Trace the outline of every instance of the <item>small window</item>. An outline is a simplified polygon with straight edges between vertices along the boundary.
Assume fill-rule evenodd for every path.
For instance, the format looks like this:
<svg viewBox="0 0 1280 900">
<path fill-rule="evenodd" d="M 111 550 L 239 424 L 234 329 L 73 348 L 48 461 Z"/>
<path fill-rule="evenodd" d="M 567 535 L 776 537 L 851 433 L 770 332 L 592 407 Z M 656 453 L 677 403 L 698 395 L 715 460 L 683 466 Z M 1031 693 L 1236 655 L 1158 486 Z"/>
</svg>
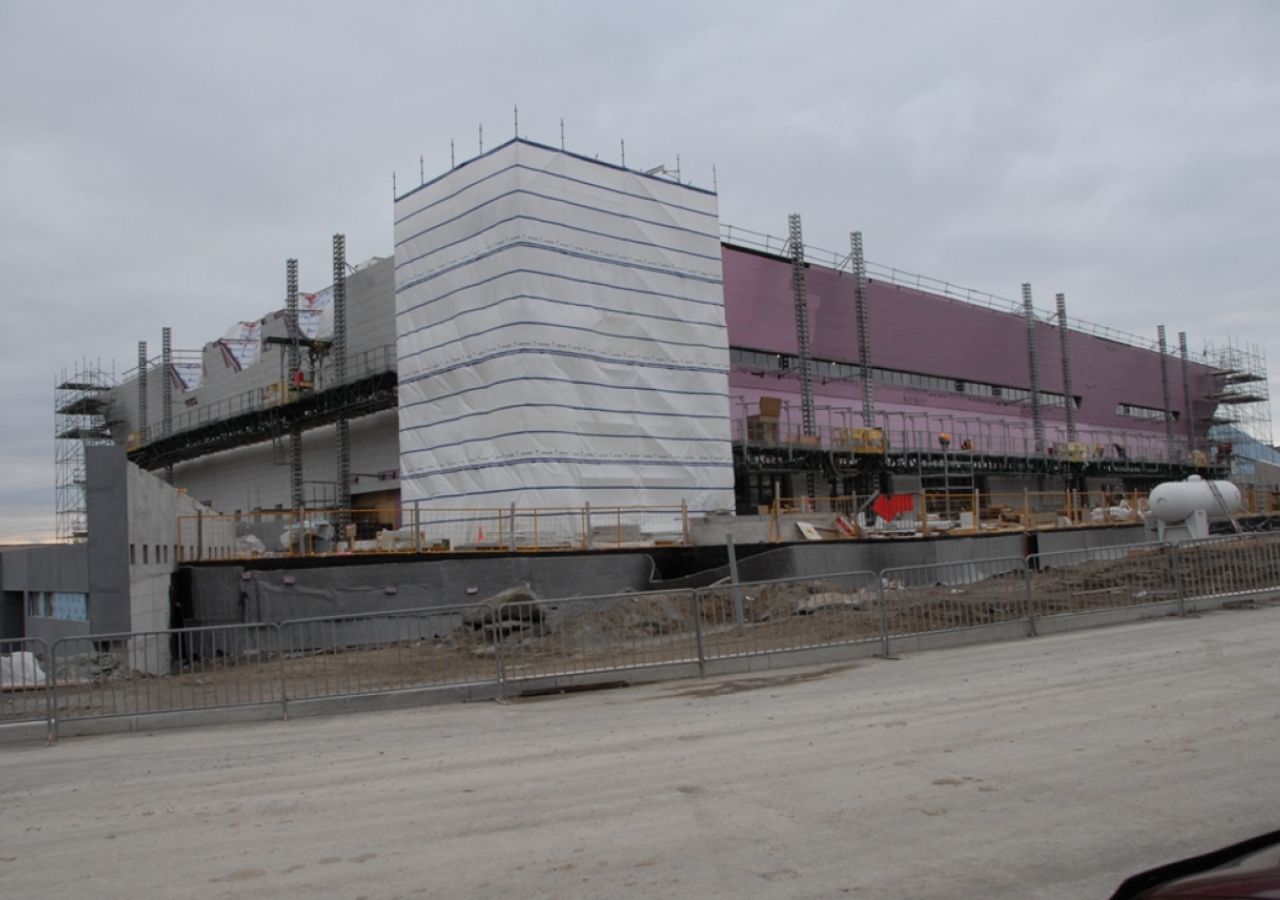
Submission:
<svg viewBox="0 0 1280 900">
<path fill-rule="evenodd" d="M 84 622 L 88 622 L 88 595 L 83 593 L 58 592 L 51 595 L 52 617 L 60 620 Z"/>
<path fill-rule="evenodd" d="M 130 565 L 136 565 L 137 562 L 136 545 L 131 543 L 129 549 L 130 561 Z"/>
<path fill-rule="evenodd" d="M 163 551 L 164 559 L 164 563 L 167 564 L 169 563 L 169 550 L 168 545 L 164 545 Z"/>
<path fill-rule="evenodd" d="M 149 545 L 144 544 L 142 545 L 143 551 L 143 565 L 149 565 Z"/>
</svg>

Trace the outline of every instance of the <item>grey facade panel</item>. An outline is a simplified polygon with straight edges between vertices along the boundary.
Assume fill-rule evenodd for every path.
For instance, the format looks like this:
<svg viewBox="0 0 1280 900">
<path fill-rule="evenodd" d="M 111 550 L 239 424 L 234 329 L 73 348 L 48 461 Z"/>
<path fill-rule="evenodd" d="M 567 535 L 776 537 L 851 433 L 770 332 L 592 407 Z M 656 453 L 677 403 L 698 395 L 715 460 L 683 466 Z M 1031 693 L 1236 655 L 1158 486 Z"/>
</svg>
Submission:
<svg viewBox="0 0 1280 900">
<path fill-rule="evenodd" d="M 90 626 L 95 634 L 132 631 L 130 592 L 129 548 L 129 508 L 126 449 L 123 445 L 86 447 L 86 507 L 89 526 L 88 551 L 88 585 Z"/>
</svg>

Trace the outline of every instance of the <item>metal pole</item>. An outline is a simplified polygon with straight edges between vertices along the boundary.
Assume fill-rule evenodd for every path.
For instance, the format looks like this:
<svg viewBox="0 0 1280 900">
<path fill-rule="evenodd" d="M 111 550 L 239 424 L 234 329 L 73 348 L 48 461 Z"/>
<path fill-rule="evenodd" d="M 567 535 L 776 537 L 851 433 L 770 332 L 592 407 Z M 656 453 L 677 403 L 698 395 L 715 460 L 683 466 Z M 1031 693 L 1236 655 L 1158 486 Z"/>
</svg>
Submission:
<svg viewBox="0 0 1280 900">
<path fill-rule="evenodd" d="M 1069 442 L 1076 442 L 1078 438 L 1076 429 L 1075 412 L 1069 349 L 1069 332 L 1064 293 L 1058 293 L 1056 297 L 1057 309 L 1060 332 L 1061 348 L 1064 402 L 1066 413 L 1067 437 Z"/>
<path fill-rule="evenodd" d="M 700 677 L 705 678 L 705 656 L 703 636 L 701 608 L 701 591 L 695 590 L 693 594 L 693 607 L 698 664 Z"/>
<path fill-rule="evenodd" d="M 865 428 L 875 428 L 875 413 L 870 358 L 869 315 L 867 297 L 866 271 L 861 232 L 851 232 L 851 261 L 855 282 L 855 296 L 858 331 L 860 376 L 862 384 L 862 404 L 863 424 Z"/>
<path fill-rule="evenodd" d="M 1027 332 L 1030 386 L 1035 442 L 1035 453 L 1042 456 L 1045 452 L 1045 436 L 1041 398 L 1035 325 L 1036 319 L 1032 300 L 1031 285 L 1025 282 L 1022 287 L 1023 306 Z"/>
<path fill-rule="evenodd" d="M 1177 595 L 1178 607 L 1178 617 L 1185 617 L 1185 594 L 1180 569 L 1180 563 L 1178 551 L 1176 545 L 1169 545 L 1173 561 L 1175 587 Z"/>
<path fill-rule="evenodd" d="M 289 378 L 292 380 L 294 373 L 301 369 L 300 346 L 300 336 L 298 295 L 298 263 L 296 259 L 288 259 L 286 263 L 286 327 L 289 340 L 287 362 Z"/>
<path fill-rule="evenodd" d="M 1159 347 L 1166 436 L 1166 450 L 1165 461 L 1171 463 L 1174 439 L 1174 429 L 1172 412 L 1168 365 L 1168 352 L 1165 325 L 1158 325 L 1158 343 Z"/>
<path fill-rule="evenodd" d="M 731 593 L 735 625 L 745 634 L 745 621 L 742 597 L 739 585 L 738 567 L 733 534 L 730 530 L 726 535 L 726 544 L 730 571 Z"/>
<path fill-rule="evenodd" d="M 882 658 L 892 659 L 889 640 L 886 603 L 883 578 L 877 575 L 877 594 L 879 602 L 879 614 L 882 642 Z"/>
<path fill-rule="evenodd" d="M 338 386 L 345 386 L 347 378 L 347 327 L 345 282 L 346 272 L 345 235 L 335 234 L 333 238 L 333 270 L 334 274 L 333 297 L 334 327 L 334 375 Z M 339 509 L 338 520 L 340 527 L 349 522 L 351 503 L 350 438 L 348 421 L 345 415 L 339 417 L 336 423 L 338 502 Z"/>
<path fill-rule="evenodd" d="M 815 424 L 810 334 L 805 277 L 805 255 L 800 216 L 792 213 L 789 217 L 789 245 L 791 256 L 796 329 L 799 357 L 803 428 L 803 436 L 810 437 L 815 434 Z M 811 497 L 816 493 L 816 475 L 809 468 L 806 472 L 806 494 Z"/>
<path fill-rule="evenodd" d="M 1186 419 L 1186 427 L 1189 453 L 1194 453 L 1196 446 L 1194 423 L 1193 404 L 1190 385 L 1190 375 L 1186 332 L 1179 332 L 1179 349 L 1181 360 L 1184 400 L 1184 415 Z"/>
<path fill-rule="evenodd" d="M 1032 302 L 1031 285 L 1024 282 L 1022 289 L 1024 312 L 1027 332 L 1030 384 L 1036 457 L 1043 458 L 1046 450 L 1045 441 L 1045 433 L 1040 385 L 1036 335 L 1036 318 Z M 1037 491 L 1043 491 L 1046 486 L 1046 476 L 1041 468 L 1037 473 Z"/>
<path fill-rule="evenodd" d="M 1029 636 L 1036 636 L 1037 632 L 1034 613 L 1033 598 L 1033 591 L 1031 579 L 1031 567 L 1028 560 L 1024 560 L 1024 575 L 1026 588 L 1027 608 L 1027 613 L 1029 629 Z"/>
<path fill-rule="evenodd" d="M 943 444 L 944 484 L 944 502 L 945 516 L 949 524 L 950 518 L 949 471 L 949 442 Z"/>
<path fill-rule="evenodd" d="M 138 430 L 141 436 L 141 440 L 144 444 L 147 439 L 148 418 L 147 397 L 148 390 L 147 377 L 147 346 L 145 341 L 139 341 L 138 346 Z"/>
<path fill-rule="evenodd" d="M 172 429 L 172 383 L 171 379 L 172 353 L 171 328 L 167 326 L 162 329 L 162 366 L 161 370 L 162 386 L 162 433 L 168 435 Z"/>
<path fill-rule="evenodd" d="M 296 375 L 301 369 L 299 316 L 298 307 L 298 264 L 295 258 L 286 261 L 286 294 L 287 308 L 286 325 L 290 342 L 288 349 L 288 382 L 282 386 L 282 397 L 287 399 Z M 294 425 L 289 429 L 289 467 L 291 504 L 296 510 L 304 504 L 302 432 L 300 426 Z"/>
</svg>

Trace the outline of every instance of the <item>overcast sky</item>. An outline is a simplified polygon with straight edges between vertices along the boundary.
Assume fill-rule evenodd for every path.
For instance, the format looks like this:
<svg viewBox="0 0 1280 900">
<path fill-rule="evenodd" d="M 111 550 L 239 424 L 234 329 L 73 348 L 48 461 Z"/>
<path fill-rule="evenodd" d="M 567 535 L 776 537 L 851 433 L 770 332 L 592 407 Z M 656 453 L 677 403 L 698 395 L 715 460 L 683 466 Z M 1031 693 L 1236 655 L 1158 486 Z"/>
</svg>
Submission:
<svg viewBox="0 0 1280 900">
<path fill-rule="evenodd" d="M 0 0 L 0 265 L 2 273 L 0 540 L 51 539 L 54 529 L 54 386 L 60 371 L 87 357 L 121 373 L 135 365 L 139 339 L 159 353 L 161 326 L 172 326 L 176 348 L 197 349 L 240 321 L 283 306 L 285 259 L 299 257 L 303 290 L 331 282 L 330 237 L 344 232 L 351 262 L 392 253 L 392 172 L 401 190 L 418 183 L 420 154 L 428 179 L 449 167 L 451 138 L 460 160 L 476 154 L 480 124 L 489 148 L 511 137 L 518 104 L 520 136 L 558 146 L 563 118 L 567 149 L 617 163 L 622 139 L 632 169 L 681 162 L 683 179 L 711 188 L 715 168 L 723 223 L 784 235 L 789 213 L 801 213 L 808 244 L 847 251 L 850 230 L 862 230 L 869 260 L 1015 298 L 1026 280 L 1043 310 L 1063 291 L 1072 315 L 1152 338 L 1159 323 L 1188 334 L 1193 351 L 1231 337 L 1259 344 L 1271 357 L 1272 394 L 1280 390 L 1280 2 L 1004 2 L 491 2 L 59 2 Z"/>
</svg>

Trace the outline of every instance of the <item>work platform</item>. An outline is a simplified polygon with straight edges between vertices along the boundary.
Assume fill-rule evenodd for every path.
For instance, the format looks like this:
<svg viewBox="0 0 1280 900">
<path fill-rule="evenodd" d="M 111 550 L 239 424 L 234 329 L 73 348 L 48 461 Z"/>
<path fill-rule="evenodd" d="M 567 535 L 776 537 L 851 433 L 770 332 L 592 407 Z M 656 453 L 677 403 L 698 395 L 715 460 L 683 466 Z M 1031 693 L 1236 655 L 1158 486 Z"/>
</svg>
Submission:
<svg viewBox="0 0 1280 900">
<path fill-rule="evenodd" d="M 277 439 L 295 429 L 304 431 L 393 408 L 397 406 L 397 375 L 395 371 L 385 370 L 324 390 L 298 392 L 287 402 L 273 404 L 263 401 L 235 414 L 194 425 L 186 429 L 161 436 L 129 449 L 128 459 L 144 469 L 154 469 L 197 458 L 204 455 Z"/>
</svg>

